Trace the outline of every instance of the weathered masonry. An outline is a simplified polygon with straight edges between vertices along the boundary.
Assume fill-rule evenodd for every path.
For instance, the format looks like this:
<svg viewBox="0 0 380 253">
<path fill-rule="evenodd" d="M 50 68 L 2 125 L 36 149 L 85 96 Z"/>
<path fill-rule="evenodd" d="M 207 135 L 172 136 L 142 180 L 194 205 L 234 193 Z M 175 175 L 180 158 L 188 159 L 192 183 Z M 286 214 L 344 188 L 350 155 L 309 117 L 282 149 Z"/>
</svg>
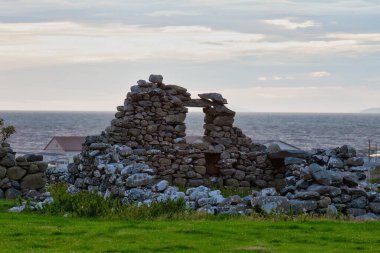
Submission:
<svg viewBox="0 0 380 253">
<path fill-rule="evenodd" d="M 144 158 L 146 163 L 156 169 L 159 177 L 177 185 L 189 186 L 210 185 L 214 184 L 226 186 L 241 187 L 248 187 L 257 186 L 261 188 L 269 186 L 275 186 L 279 188 L 283 185 L 284 173 L 273 168 L 265 152 L 260 151 L 260 146 L 255 144 L 238 128 L 233 125 L 235 112 L 226 107 L 227 100 L 217 93 L 199 94 L 199 98 L 193 99 L 185 88 L 175 85 L 164 85 L 162 75 L 151 75 L 148 82 L 140 80 L 132 87 L 125 100 L 124 105 L 117 108 L 118 111 L 106 131 L 105 138 L 109 144 L 122 144 L 131 147 L 134 151 Z M 192 143 L 186 143 L 186 126 L 184 122 L 188 111 L 188 107 L 202 107 L 205 115 L 204 120 L 204 131 L 203 141 Z"/>
</svg>

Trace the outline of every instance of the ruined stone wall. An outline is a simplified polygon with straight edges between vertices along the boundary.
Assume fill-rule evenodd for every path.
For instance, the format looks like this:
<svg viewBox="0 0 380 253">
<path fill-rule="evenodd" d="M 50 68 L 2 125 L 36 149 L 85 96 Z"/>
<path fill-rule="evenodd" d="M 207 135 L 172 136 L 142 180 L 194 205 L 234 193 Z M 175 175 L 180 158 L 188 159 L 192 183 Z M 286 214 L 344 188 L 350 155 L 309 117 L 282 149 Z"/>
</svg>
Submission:
<svg viewBox="0 0 380 253">
<path fill-rule="evenodd" d="M 277 170 L 273 167 L 264 150 L 253 143 L 251 139 L 244 135 L 240 129 L 233 125 L 235 113 L 224 105 L 228 102 L 219 93 L 211 93 L 199 94 L 199 98 L 193 99 L 185 88 L 175 85 L 167 85 L 162 83 L 162 76 L 156 75 L 150 75 L 149 82 L 140 79 L 127 95 L 123 106 L 119 106 L 110 127 L 107 128 L 102 138 L 96 138 L 86 144 L 88 148 L 92 145 L 110 144 L 125 145 L 132 148 L 136 154 L 143 158 L 145 163 L 156 169 L 158 177 L 177 185 L 186 186 L 212 185 L 238 187 L 256 187 L 260 188 L 283 185 L 284 173 Z M 205 114 L 204 125 L 205 130 L 203 140 L 197 143 L 186 143 L 186 126 L 184 122 L 188 111 L 188 107 L 202 107 Z M 92 171 L 96 167 L 89 162 L 89 167 L 85 170 Z M 80 171 L 74 168 L 73 171 Z"/>
<path fill-rule="evenodd" d="M 30 155 L 21 156 L 16 158 L 15 154 L 8 144 L 0 144 L 0 198 L 14 199 L 21 195 L 25 195 L 32 196 L 45 191 L 46 178 L 45 173 L 48 165 L 42 161 L 42 156 Z"/>
<path fill-rule="evenodd" d="M 142 80 L 138 81 L 136 86 L 132 86 L 124 102 L 124 106 L 120 106 L 110 127 L 106 130 L 109 143 L 127 145 L 135 149 L 156 149 L 161 152 L 147 157 L 147 163 L 158 170 L 158 175 L 172 183 L 187 186 L 210 185 L 214 184 L 237 187 L 249 187 L 256 186 L 260 188 L 279 185 L 279 181 L 283 180 L 284 176 L 273 168 L 266 154 L 257 150 L 256 145 L 238 128 L 233 125 L 235 113 L 224 105 L 228 102 L 220 94 L 214 93 L 200 94 L 198 99 L 192 99 L 190 95 L 185 88 L 174 85 L 164 85 L 162 76 L 151 75 L 149 82 Z M 202 107 L 205 114 L 203 143 L 190 144 L 186 142 L 186 126 L 184 122 L 188 111 L 188 107 Z M 210 171 L 210 157 L 214 164 L 214 171 Z"/>
</svg>

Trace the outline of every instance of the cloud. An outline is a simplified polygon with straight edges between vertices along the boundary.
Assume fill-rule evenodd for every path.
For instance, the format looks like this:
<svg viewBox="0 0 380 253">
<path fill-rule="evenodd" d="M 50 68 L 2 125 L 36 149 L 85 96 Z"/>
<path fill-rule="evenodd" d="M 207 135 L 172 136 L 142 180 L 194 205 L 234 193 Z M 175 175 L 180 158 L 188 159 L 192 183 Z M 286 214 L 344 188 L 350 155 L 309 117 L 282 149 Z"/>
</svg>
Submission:
<svg viewBox="0 0 380 253">
<path fill-rule="evenodd" d="M 160 11 L 155 11 L 147 14 L 147 16 L 154 17 L 165 17 L 182 16 L 194 16 L 201 15 L 198 13 L 193 11 L 189 11 L 171 10 L 162 10 Z"/>
<path fill-rule="evenodd" d="M 319 25 L 319 24 L 311 20 L 309 20 L 302 22 L 296 22 L 289 19 L 272 19 L 270 20 L 262 20 L 264 23 L 276 26 L 278 26 L 285 29 L 292 30 L 307 28 L 320 26 Z"/>
<path fill-rule="evenodd" d="M 324 71 L 317 71 L 319 72 L 314 72 L 310 73 L 310 76 L 314 78 L 320 78 L 327 77 L 331 76 L 331 73 Z"/>
<path fill-rule="evenodd" d="M 314 57 L 355 57 L 361 54 L 380 52 L 380 44 L 371 36 L 359 36 L 361 40 L 355 40 L 350 37 L 324 38 L 318 38 L 307 40 L 298 40 L 285 37 L 281 38 L 276 38 L 260 33 L 248 33 L 229 30 L 220 30 L 211 28 L 207 26 L 164 26 L 160 27 L 117 24 L 119 23 L 92 24 L 73 22 L 42 22 L 38 23 L 0 23 L 0 64 L 7 68 L 38 65 L 74 63 L 83 62 L 99 62 L 157 60 L 164 59 L 190 61 L 202 61 L 206 62 L 236 59 L 249 56 L 255 56 L 256 60 L 262 63 L 285 62 L 307 59 L 311 61 Z M 280 80 L 284 77 L 272 77 L 273 80 Z"/>
<path fill-rule="evenodd" d="M 353 40 L 359 42 L 376 42 L 380 41 L 380 33 L 331 33 L 324 36 L 322 37 L 325 38 L 334 39 L 345 40 Z"/>
<path fill-rule="evenodd" d="M 295 78 L 291 76 L 281 76 L 276 75 L 272 76 L 261 76 L 256 79 L 259 81 L 273 81 L 290 80 L 294 80 Z"/>
</svg>

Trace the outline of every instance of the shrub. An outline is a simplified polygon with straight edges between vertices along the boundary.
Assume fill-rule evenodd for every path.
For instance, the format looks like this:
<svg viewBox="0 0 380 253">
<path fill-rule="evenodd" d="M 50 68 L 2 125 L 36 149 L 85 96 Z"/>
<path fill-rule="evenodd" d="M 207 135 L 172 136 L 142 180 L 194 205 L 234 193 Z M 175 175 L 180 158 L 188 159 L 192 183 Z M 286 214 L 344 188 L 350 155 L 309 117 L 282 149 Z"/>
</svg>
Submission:
<svg viewBox="0 0 380 253">
<path fill-rule="evenodd" d="M 0 144 L 3 144 L 10 136 L 16 132 L 15 127 L 11 125 L 6 126 L 3 119 L 0 118 Z"/>
</svg>

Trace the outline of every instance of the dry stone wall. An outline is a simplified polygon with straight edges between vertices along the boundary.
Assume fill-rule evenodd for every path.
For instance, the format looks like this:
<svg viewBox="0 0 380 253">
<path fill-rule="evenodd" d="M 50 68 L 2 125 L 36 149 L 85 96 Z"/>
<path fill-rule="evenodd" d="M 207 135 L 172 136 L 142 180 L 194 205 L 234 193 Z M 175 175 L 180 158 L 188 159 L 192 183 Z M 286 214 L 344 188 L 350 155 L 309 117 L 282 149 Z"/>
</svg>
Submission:
<svg viewBox="0 0 380 253">
<path fill-rule="evenodd" d="M 212 185 L 236 187 L 256 187 L 260 188 L 271 187 L 281 188 L 284 183 L 284 172 L 278 170 L 273 167 L 265 152 L 260 145 L 255 145 L 234 123 L 235 112 L 226 107 L 227 100 L 217 93 L 211 93 L 199 94 L 199 98 L 193 99 L 185 88 L 175 85 L 164 84 L 162 76 L 158 75 L 151 75 L 149 81 L 139 80 L 128 93 L 123 106 L 118 106 L 115 117 L 102 136 L 90 138 L 86 143 L 85 150 L 104 145 L 124 145 L 129 147 L 144 160 L 146 164 L 157 170 L 157 177 L 176 185 L 191 187 L 203 185 Z M 187 143 L 185 121 L 188 107 L 202 107 L 205 115 L 204 120 L 204 133 L 203 140 L 195 143 Z M 78 173 L 79 169 L 76 164 L 72 169 L 75 173 L 71 177 L 72 183 L 76 177 L 86 178 L 94 176 L 89 173 L 97 168 L 90 159 L 82 165 L 88 173 Z"/>
<path fill-rule="evenodd" d="M 45 191 L 46 178 L 45 173 L 48 164 L 42 162 L 43 156 L 29 155 L 21 156 L 16 158 L 15 154 L 8 144 L 5 143 L 0 145 L 0 198 L 13 199 L 17 198 L 19 196 L 32 196 Z"/>
</svg>

